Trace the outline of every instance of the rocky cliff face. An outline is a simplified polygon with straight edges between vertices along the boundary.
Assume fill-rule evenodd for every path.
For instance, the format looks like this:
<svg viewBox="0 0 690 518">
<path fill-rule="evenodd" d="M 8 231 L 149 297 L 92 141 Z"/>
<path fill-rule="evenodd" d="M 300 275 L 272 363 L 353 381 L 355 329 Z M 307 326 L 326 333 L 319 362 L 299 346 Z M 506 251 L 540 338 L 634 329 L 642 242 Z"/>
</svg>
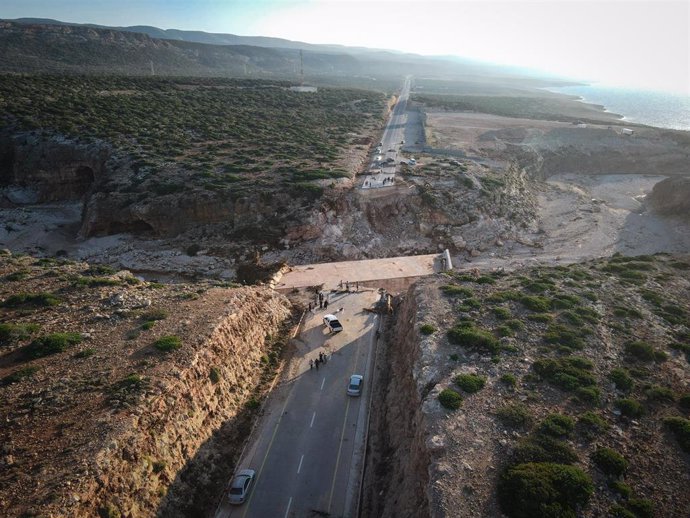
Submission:
<svg viewBox="0 0 690 518">
<path fill-rule="evenodd" d="M 376 363 L 387 367 L 378 370 L 376 384 L 380 396 L 374 398 L 372 412 L 372 422 L 369 434 L 369 449 L 364 484 L 362 516 L 382 518 L 393 517 L 425 518 L 433 515 L 430 506 L 430 479 L 431 459 L 430 450 L 427 445 L 428 433 L 423 403 L 427 393 L 422 347 L 419 333 L 415 292 L 420 288 L 416 284 L 410 290 L 396 310 L 394 323 L 386 335 L 385 344 L 379 344 L 380 353 Z"/>
<path fill-rule="evenodd" d="M 36 203 L 66 200 L 77 200 L 86 196 L 95 184 L 104 180 L 108 170 L 108 161 L 111 157 L 112 151 L 109 147 L 101 143 L 83 144 L 59 137 L 45 137 L 32 133 L 20 133 L 11 135 L 6 134 L 0 135 L 0 187 L 12 187 L 5 190 L 5 196 L 13 203 Z"/>
<path fill-rule="evenodd" d="M 690 216 L 690 177 L 686 177 L 668 178 L 656 184 L 651 193 L 646 200 L 647 205 L 660 214 Z"/>
</svg>

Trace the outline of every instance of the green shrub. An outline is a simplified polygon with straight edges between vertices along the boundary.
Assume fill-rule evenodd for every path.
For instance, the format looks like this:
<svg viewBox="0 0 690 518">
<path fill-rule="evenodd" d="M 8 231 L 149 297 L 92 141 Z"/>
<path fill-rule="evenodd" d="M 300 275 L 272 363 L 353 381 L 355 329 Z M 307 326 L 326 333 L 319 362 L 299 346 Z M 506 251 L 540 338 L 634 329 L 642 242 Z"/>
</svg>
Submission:
<svg viewBox="0 0 690 518">
<path fill-rule="evenodd" d="M 675 401 L 675 395 L 670 388 L 654 385 L 649 387 L 645 390 L 645 394 L 649 401 L 656 402 L 665 402 L 669 403 Z"/>
<path fill-rule="evenodd" d="M 637 401 L 633 399 L 626 398 L 616 400 L 614 404 L 616 408 L 618 408 L 623 416 L 631 418 L 638 418 L 644 415 L 645 411 L 643 406 Z"/>
<path fill-rule="evenodd" d="M 594 463 L 601 471 L 607 475 L 615 477 L 620 477 L 624 474 L 628 467 L 628 462 L 617 452 L 610 448 L 602 447 L 597 449 L 591 454 L 591 458 Z"/>
<path fill-rule="evenodd" d="M 514 330 L 506 325 L 501 325 L 495 329 L 496 334 L 500 337 L 511 337 L 515 335 L 515 334 Z"/>
<path fill-rule="evenodd" d="M 551 309 L 551 300 L 547 298 L 539 296 L 522 296 L 519 300 L 525 307 L 533 311 L 542 313 L 547 311 Z"/>
<path fill-rule="evenodd" d="M 575 427 L 575 422 L 571 417 L 561 414 L 555 413 L 547 416 L 539 425 L 537 431 L 541 434 L 557 438 L 568 437 L 570 436 Z"/>
<path fill-rule="evenodd" d="M 570 356 L 561 358 L 544 358 L 536 360 L 532 365 L 532 369 L 543 379 L 556 386 L 569 391 L 573 391 L 581 387 L 593 386 L 596 385 L 596 380 L 590 372 L 594 365 L 589 361 L 583 358 Z"/>
<path fill-rule="evenodd" d="M 441 405 L 445 408 L 453 410 L 460 408 L 463 400 L 462 396 L 457 392 L 451 389 L 444 389 L 439 393 L 438 398 Z"/>
<path fill-rule="evenodd" d="M 496 414 L 500 421 L 506 426 L 514 428 L 526 428 L 531 425 L 533 418 L 531 413 L 528 407 L 521 403 L 512 403 L 498 409 Z"/>
<path fill-rule="evenodd" d="M 78 333 L 52 333 L 52 334 L 40 337 L 30 343 L 24 350 L 24 356 L 30 359 L 34 359 L 43 357 L 65 351 L 70 346 L 81 342 L 82 336 Z"/>
<path fill-rule="evenodd" d="M 155 473 L 159 473 L 163 471 L 164 470 L 166 466 L 166 462 L 164 461 L 154 461 L 152 464 L 152 471 Z"/>
<path fill-rule="evenodd" d="M 509 373 L 505 373 L 507 374 L 503 374 L 500 378 L 500 381 L 506 385 L 507 386 L 512 388 L 516 387 L 517 383 L 517 379 L 515 375 Z M 690 399 L 690 394 L 689 397 Z"/>
<path fill-rule="evenodd" d="M 490 333 L 484 330 L 460 324 L 448 330 L 448 335 L 449 341 L 454 344 L 470 348 L 477 349 L 495 354 L 500 351 L 500 344 L 496 338 Z"/>
<path fill-rule="evenodd" d="M 579 297 L 574 295 L 562 294 L 554 296 L 552 303 L 552 307 L 559 309 L 567 309 L 572 308 L 581 304 L 582 302 Z"/>
<path fill-rule="evenodd" d="M 609 425 L 603 418 L 594 412 L 589 411 L 583 413 L 578 419 L 576 427 L 579 432 L 585 437 L 590 439 L 596 437 L 609 428 Z"/>
<path fill-rule="evenodd" d="M 141 320 L 146 321 L 154 321 L 163 320 L 168 317 L 168 312 L 163 309 L 153 309 L 146 312 L 141 315 Z"/>
<path fill-rule="evenodd" d="M 436 330 L 435 326 L 431 324 L 427 323 L 426 323 L 420 326 L 420 332 L 425 335 L 429 335 L 433 334 Z"/>
<path fill-rule="evenodd" d="M 55 306 L 60 303 L 60 299 L 51 293 L 42 292 L 38 293 L 20 293 L 12 295 L 3 301 L 0 306 L 11 308 L 30 307 L 46 307 Z"/>
<path fill-rule="evenodd" d="M 219 368 L 214 366 L 215 367 L 211 367 L 210 371 L 209 376 L 210 379 L 213 384 L 217 384 L 221 379 L 221 375 L 220 370 Z"/>
<path fill-rule="evenodd" d="M 493 310 L 494 315 L 500 320 L 506 320 L 510 319 L 512 315 L 510 309 L 505 307 L 499 307 L 501 306 L 497 307 L 494 307 Z"/>
<path fill-rule="evenodd" d="M 251 398 L 245 403 L 245 407 L 250 410 L 254 410 L 258 409 L 261 405 L 261 401 L 255 398 Z"/>
<path fill-rule="evenodd" d="M 15 371 L 2 379 L 2 385 L 7 385 L 18 382 L 24 379 L 33 377 L 34 374 L 40 370 L 38 366 L 26 366 Z"/>
<path fill-rule="evenodd" d="M 510 319 L 505 322 L 506 326 L 511 329 L 515 331 L 519 331 L 524 330 L 525 326 L 522 321 L 521 321 L 517 319 Z"/>
<path fill-rule="evenodd" d="M 152 329 L 155 325 L 155 321 L 151 320 L 147 320 L 142 323 L 141 328 L 143 330 L 148 330 Z"/>
<path fill-rule="evenodd" d="M 582 349 L 584 346 L 584 342 L 581 337 L 583 335 L 582 330 L 574 330 L 560 324 L 551 324 L 548 328 L 544 336 L 544 340 L 548 343 L 554 344 L 569 349 Z"/>
<path fill-rule="evenodd" d="M 584 403 L 595 405 L 599 405 L 601 401 L 601 390 L 597 387 L 589 386 L 587 387 L 578 387 L 575 392 L 575 395 L 578 400 Z"/>
<path fill-rule="evenodd" d="M 687 453 L 690 453 L 690 420 L 676 416 L 671 417 L 664 418 L 664 425 L 672 431 L 681 449 Z"/>
<path fill-rule="evenodd" d="M 490 295 L 486 300 L 490 303 L 502 303 L 508 301 L 515 301 L 519 300 L 521 296 L 518 292 L 514 291 L 499 291 Z"/>
<path fill-rule="evenodd" d="M 645 342 L 639 341 L 633 341 L 625 344 L 625 349 L 626 353 L 641 361 L 645 361 L 647 362 L 654 361 L 655 357 L 655 352 L 653 347 Z"/>
<path fill-rule="evenodd" d="M 469 288 L 457 285 L 445 285 L 440 288 L 446 295 L 452 296 L 473 297 L 473 291 Z"/>
<path fill-rule="evenodd" d="M 0 346 L 4 346 L 13 342 L 27 339 L 41 327 L 36 324 L 18 324 L 4 323 L 0 325 Z"/>
<path fill-rule="evenodd" d="M 634 514 L 636 518 L 654 518 L 654 505 L 652 501 L 646 499 L 632 498 L 625 503 L 628 510 L 629 510 Z"/>
<path fill-rule="evenodd" d="M 498 496 L 501 509 L 509 518 L 567 518 L 576 516 L 576 511 L 587 503 L 594 490 L 590 477 L 577 467 L 550 463 L 527 463 L 510 467 L 503 472 L 498 483 Z"/>
<path fill-rule="evenodd" d="M 624 391 L 628 391 L 633 388 L 634 382 L 632 378 L 626 369 L 620 368 L 614 368 L 609 375 L 609 379 L 614 382 L 617 389 Z"/>
<path fill-rule="evenodd" d="M 178 336 L 172 335 L 164 336 L 160 338 L 153 343 L 153 347 L 160 351 L 165 352 L 170 352 L 179 349 L 181 346 L 181 340 Z"/>
<path fill-rule="evenodd" d="M 94 355 L 96 351 L 94 348 L 88 348 L 78 352 L 73 356 L 76 358 L 81 359 L 88 358 Z"/>
<path fill-rule="evenodd" d="M 529 462 L 552 462 L 560 464 L 572 464 L 578 461 L 577 452 L 565 442 L 559 439 L 552 437 L 538 434 L 520 439 L 513 450 L 513 454 L 511 458 L 511 463 L 518 464 Z"/>
<path fill-rule="evenodd" d="M 461 389 L 468 393 L 474 393 L 479 391 L 485 386 L 486 378 L 475 374 L 461 374 L 456 376 L 454 381 Z"/>
<path fill-rule="evenodd" d="M 632 489 L 625 483 L 619 480 L 611 480 L 608 485 L 611 490 L 619 494 L 622 498 L 627 499 L 632 495 Z"/>
</svg>

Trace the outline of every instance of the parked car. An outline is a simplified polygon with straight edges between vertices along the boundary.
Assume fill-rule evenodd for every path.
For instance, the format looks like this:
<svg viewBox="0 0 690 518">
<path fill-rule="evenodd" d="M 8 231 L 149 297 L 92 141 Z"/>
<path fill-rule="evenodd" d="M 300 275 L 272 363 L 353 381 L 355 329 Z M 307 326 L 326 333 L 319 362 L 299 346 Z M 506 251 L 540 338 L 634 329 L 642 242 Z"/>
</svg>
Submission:
<svg viewBox="0 0 690 518">
<path fill-rule="evenodd" d="M 229 494 L 229 501 L 231 504 L 238 505 L 244 503 L 251 488 L 255 475 L 255 471 L 250 469 L 242 470 L 236 475 L 231 484 Z"/>
<path fill-rule="evenodd" d="M 347 395 L 352 396 L 360 396 L 362 388 L 363 382 L 363 376 L 361 375 L 354 374 L 350 376 L 347 391 Z"/>
<path fill-rule="evenodd" d="M 326 314 L 323 319 L 324 324 L 326 325 L 330 332 L 339 332 L 343 330 L 343 328 L 336 316 L 331 314 Z"/>
</svg>

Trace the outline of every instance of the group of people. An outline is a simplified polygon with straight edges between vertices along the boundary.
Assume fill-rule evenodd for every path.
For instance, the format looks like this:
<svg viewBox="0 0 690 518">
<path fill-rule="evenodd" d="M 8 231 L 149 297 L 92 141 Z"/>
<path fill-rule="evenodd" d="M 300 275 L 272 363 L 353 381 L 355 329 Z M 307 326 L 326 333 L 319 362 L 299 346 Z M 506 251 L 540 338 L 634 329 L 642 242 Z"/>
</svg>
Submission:
<svg viewBox="0 0 690 518">
<path fill-rule="evenodd" d="M 345 287 L 346 291 L 349 293 L 351 289 L 351 285 L 355 287 L 355 291 L 359 292 L 359 284 L 358 282 L 352 283 L 349 281 L 345 281 L 345 284 L 343 285 L 342 279 L 339 283 L 339 289 L 343 290 L 343 286 L 346 286 Z"/>
<path fill-rule="evenodd" d="M 319 309 L 327 309 L 328 307 L 329 301 L 328 303 L 328 298 L 324 296 L 323 292 L 319 292 L 316 300 L 312 305 L 312 302 L 309 302 L 308 307 L 309 312 L 316 308 L 316 304 L 318 303 Z"/>
<path fill-rule="evenodd" d="M 323 353 L 324 352 L 319 352 L 319 356 L 315 360 L 311 359 L 309 360 L 310 370 L 314 368 L 319 369 L 319 365 L 323 363 L 325 364 L 328 360 L 328 355 Z"/>
<path fill-rule="evenodd" d="M 387 177 L 383 179 L 382 184 L 384 185 L 394 183 L 394 177 Z"/>
</svg>

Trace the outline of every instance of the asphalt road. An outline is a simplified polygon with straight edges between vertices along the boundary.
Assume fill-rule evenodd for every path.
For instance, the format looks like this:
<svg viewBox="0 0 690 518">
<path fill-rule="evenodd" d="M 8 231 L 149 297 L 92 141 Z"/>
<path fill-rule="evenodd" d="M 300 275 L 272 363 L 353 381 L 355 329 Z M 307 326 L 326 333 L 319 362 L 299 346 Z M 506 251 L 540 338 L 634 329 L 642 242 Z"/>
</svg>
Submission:
<svg viewBox="0 0 690 518">
<path fill-rule="evenodd" d="M 398 168 L 399 162 L 402 158 L 399 152 L 402 147 L 401 141 L 404 139 L 404 131 L 406 119 L 406 108 L 409 97 L 411 79 L 407 76 L 402 88 L 397 102 L 391 114 L 387 125 L 380 142 L 382 143 L 382 151 L 381 155 L 383 161 L 389 158 L 394 160 L 389 167 L 381 167 L 381 172 L 373 175 L 364 175 L 362 181 L 361 188 L 376 188 L 394 185 L 395 174 Z M 370 170 L 378 170 L 373 161 L 370 165 Z M 387 178 L 392 178 L 393 182 L 383 182 Z"/>
<path fill-rule="evenodd" d="M 331 295 L 328 310 L 317 310 L 305 320 L 304 330 L 299 337 L 295 359 L 296 365 L 288 379 L 277 388 L 267 404 L 264 415 L 237 469 L 256 469 L 257 478 L 247 501 L 241 506 L 229 506 L 225 495 L 216 517 L 295 518 L 319 516 L 342 517 L 353 516 L 357 505 L 370 389 L 372 353 L 378 321 L 377 315 L 362 310 L 372 306 L 379 296 L 375 291 Z M 346 396 L 347 383 L 351 374 L 364 374 L 364 389 L 361 397 Z M 345 328 L 341 333 L 329 334 L 321 321 L 325 313 L 335 313 Z M 317 358 L 320 352 L 325 352 L 330 359 L 318 369 L 310 369 L 308 360 Z"/>
</svg>

